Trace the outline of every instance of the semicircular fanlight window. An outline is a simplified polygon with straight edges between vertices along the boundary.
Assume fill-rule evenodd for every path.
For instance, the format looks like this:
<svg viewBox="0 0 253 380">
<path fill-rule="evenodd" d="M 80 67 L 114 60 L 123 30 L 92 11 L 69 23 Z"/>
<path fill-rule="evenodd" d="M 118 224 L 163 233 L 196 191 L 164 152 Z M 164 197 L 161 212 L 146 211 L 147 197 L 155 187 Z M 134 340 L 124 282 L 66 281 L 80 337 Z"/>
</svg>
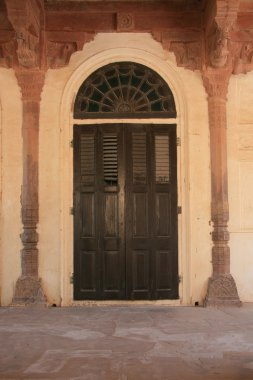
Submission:
<svg viewBox="0 0 253 380">
<path fill-rule="evenodd" d="M 79 119 L 95 117 L 146 117 L 176 117 L 176 113 L 175 104 L 172 92 L 166 83 L 159 75 L 149 68 L 137 63 L 129 62 L 119 62 L 104 66 L 96 71 L 87 78 L 81 86 L 76 97 L 74 111 L 74 117 Z"/>
</svg>

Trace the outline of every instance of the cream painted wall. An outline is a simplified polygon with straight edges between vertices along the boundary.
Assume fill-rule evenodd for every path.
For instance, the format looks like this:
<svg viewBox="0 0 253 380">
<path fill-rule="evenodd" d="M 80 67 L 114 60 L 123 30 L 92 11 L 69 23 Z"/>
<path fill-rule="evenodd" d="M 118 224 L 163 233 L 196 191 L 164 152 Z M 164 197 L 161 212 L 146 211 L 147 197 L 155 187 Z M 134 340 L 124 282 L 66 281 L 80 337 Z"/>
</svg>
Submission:
<svg viewBox="0 0 253 380">
<path fill-rule="evenodd" d="M 229 88 L 228 99 L 228 168 L 229 190 L 230 220 L 229 227 L 231 239 L 230 243 L 231 251 L 231 271 L 237 283 L 239 295 L 242 301 L 247 302 L 253 302 L 253 288 L 252 284 L 253 274 L 253 198 L 252 194 L 253 190 L 253 72 L 244 75 L 240 75 L 232 77 Z"/>
<path fill-rule="evenodd" d="M 1 68 L 0 71 L 0 92 L 1 114 L 0 122 L 1 136 L 1 172 L 0 227 L 1 236 L 0 245 L 0 263 L 1 269 L 0 282 L 1 294 L 1 305 L 7 305 L 11 303 L 16 281 L 20 274 L 20 256 L 21 244 L 19 236 L 21 232 L 21 220 L 20 201 L 22 174 L 22 139 L 21 135 L 22 115 L 22 110 L 21 97 L 15 76 L 13 70 Z"/>
<path fill-rule="evenodd" d="M 93 41 L 86 45 L 83 51 L 74 54 L 69 65 L 61 69 L 48 71 L 41 101 L 39 163 L 39 201 L 40 205 L 39 242 L 39 271 L 49 303 L 68 305 L 72 304 L 72 286 L 69 281 L 73 271 L 73 218 L 68 211 L 72 205 L 73 152 L 70 146 L 73 128 L 72 109 L 75 95 L 82 81 L 97 68 L 111 62 L 122 60 L 132 60 L 149 66 L 163 76 L 170 86 L 175 97 L 178 112 L 177 123 L 177 133 L 181 138 L 181 147 L 178 147 L 178 180 L 179 202 L 182 206 L 182 213 L 179 217 L 179 266 L 182 279 L 180 286 L 180 302 L 185 305 L 203 301 L 206 291 L 208 277 L 211 275 L 210 198 L 210 160 L 207 103 L 200 73 L 178 68 L 173 55 L 164 52 L 160 44 L 156 42 L 147 34 L 99 34 Z M 228 163 L 230 216 L 229 229 L 231 233 L 231 270 L 237 284 L 241 301 L 253 301 L 252 279 L 253 275 L 253 201 L 251 196 L 253 185 L 253 72 L 246 75 L 234 76 L 230 82 L 228 98 Z M 2 141 L 0 151 L 0 217 L 0 283 L 1 305 L 11 304 L 16 280 L 20 274 L 20 255 L 21 243 L 19 238 L 22 228 L 20 213 L 20 198 L 22 178 L 22 107 L 20 93 L 14 73 L 11 69 L 0 69 L 0 135 Z"/>
<path fill-rule="evenodd" d="M 47 72 L 41 103 L 39 165 L 39 201 L 40 205 L 39 242 L 40 257 L 39 271 L 49 303 L 69 305 L 73 302 L 73 288 L 69 281 L 73 271 L 73 218 L 68 211 L 72 205 L 73 153 L 70 143 L 73 132 L 72 108 L 76 93 L 83 80 L 97 68 L 111 62 L 123 60 L 132 60 L 148 66 L 157 71 L 169 84 L 174 94 L 178 112 L 177 123 L 177 134 L 181 137 L 182 143 L 178 149 L 179 201 L 182 206 L 182 214 L 179 218 L 179 264 L 182 281 L 180 285 L 180 302 L 184 305 L 203 301 L 206 292 L 207 280 L 211 273 L 211 245 L 209 220 L 210 216 L 210 160 L 207 103 L 200 73 L 178 68 L 173 55 L 165 53 L 159 43 L 155 42 L 149 34 L 123 34 L 100 34 L 81 51 L 73 55 L 68 67 Z"/>
</svg>

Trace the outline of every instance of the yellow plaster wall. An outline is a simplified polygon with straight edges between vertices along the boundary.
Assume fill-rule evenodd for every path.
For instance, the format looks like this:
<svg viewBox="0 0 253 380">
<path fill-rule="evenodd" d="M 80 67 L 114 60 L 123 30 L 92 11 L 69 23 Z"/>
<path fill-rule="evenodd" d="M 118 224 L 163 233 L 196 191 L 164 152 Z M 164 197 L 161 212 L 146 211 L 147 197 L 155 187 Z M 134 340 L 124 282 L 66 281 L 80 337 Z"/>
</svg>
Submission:
<svg viewBox="0 0 253 380">
<path fill-rule="evenodd" d="M 253 274 L 253 172 L 253 72 L 231 77 L 228 96 L 228 166 L 230 218 L 229 226 L 230 234 L 231 260 L 231 271 L 237 283 L 239 295 L 243 302 L 253 302 L 253 288 L 252 284 Z"/>
<path fill-rule="evenodd" d="M 0 246 L 0 269 L 1 306 L 11 304 L 16 281 L 20 274 L 20 258 L 21 242 L 19 237 L 22 230 L 21 220 L 20 201 L 22 174 L 22 138 L 21 134 L 22 120 L 22 110 L 21 97 L 15 76 L 13 70 L 1 68 L 0 71 L 0 96 L 1 110 L 0 114 L 1 146 L 0 150 L 1 154 L 1 158 L 0 171 L 1 175 L 0 222 L 0 231 L 1 235 Z"/>
<path fill-rule="evenodd" d="M 176 122 L 178 126 L 178 134 L 181 138 L 181 145 L 178 149 L 179 200 L 182 206 L 182 213 L 179 217 L 179 264 L 182 281 L 180 285 L 180 297 L 183 304 L 202 302 L 205 295 L 208 277 L 211 273 L 211 245 L 209 220 L 210 216 L 210 166 L 207 103 L 200 73 L 177 68 L 174 55 L 165 53 L 160 44 L 154 41 L 150 35 L 146 34 L 123 34 L 98 34 L 92 42 L 85 46 L 83 51 L 73 55 L 67 68 L 47 71 L 45 86 L 42 95 L 40 127 L 39 170 L 39 201 L 40 205 L 39 242 L 40 257 L 39 271 L 49 303 L 68 305 L 72 303 L 73 288 L 69 281 L 73 270 L 73 218 L 68 211 L 72 205 L 73 153 L 70 143 L 73 129 L 72 108 L 76 93 L 83 80 L 97 68 L 111 62 L 121 60 L 133 60 L 151 67 L 164 77 L 170 85 L 177 103 L 178 115 Z"/>
</svg>

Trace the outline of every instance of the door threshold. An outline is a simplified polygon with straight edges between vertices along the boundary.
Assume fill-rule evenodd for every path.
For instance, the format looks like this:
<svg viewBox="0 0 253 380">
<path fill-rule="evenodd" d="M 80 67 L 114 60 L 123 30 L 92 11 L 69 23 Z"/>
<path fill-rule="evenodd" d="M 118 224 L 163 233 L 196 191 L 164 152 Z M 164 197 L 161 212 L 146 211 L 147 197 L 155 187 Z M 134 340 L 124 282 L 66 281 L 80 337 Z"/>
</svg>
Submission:
<svg viewBox="0 0 253 380">
<path fill-rule="evenodd" d="M 71 307 L 88 306 L 97 306 L 101 307 L 106 306 L 183 306 L 182 301 L 179 299 L 175 300 L 123 300 L 102 300 L 104 301 L 98 300 L 91 300 L 73 301 L 70 305 Z"/>
</svg>

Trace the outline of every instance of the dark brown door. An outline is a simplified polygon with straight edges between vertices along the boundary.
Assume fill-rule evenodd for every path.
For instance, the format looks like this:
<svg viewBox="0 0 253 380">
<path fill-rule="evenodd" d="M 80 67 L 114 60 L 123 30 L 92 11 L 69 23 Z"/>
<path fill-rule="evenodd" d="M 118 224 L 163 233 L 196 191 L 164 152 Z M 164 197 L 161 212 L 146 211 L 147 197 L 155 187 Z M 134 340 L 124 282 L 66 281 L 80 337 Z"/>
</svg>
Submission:
<svg viewBox="0 0 253 380">
<path fill-rule="evenodd" d="M 108 125 L 74 126 L 74 234 L 74 299 L 178 299 L 177 204 L 176 125 L 142 125 L 124 124 Z"/>
</svg>

